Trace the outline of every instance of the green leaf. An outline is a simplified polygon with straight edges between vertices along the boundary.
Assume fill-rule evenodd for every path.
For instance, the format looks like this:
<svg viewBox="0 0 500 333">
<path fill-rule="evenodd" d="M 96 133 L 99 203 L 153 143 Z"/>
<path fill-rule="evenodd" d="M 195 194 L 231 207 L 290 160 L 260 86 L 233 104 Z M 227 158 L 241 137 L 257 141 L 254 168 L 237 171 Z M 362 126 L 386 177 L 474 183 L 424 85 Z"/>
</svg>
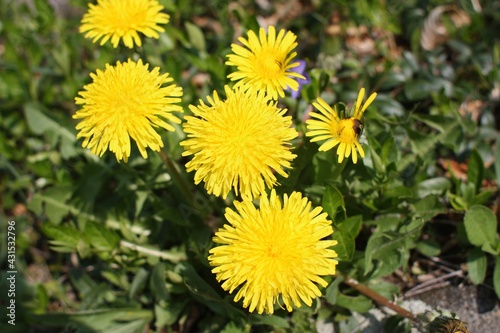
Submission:
<svg viewBox="0 0 500 333">
<path fill-rule="evenodd" d="M 486 275 L 487 267 L 487 258 L 484 252 L 480 248 L 475 247 L 467 252 L 467 263 L 468 275 L 472 282 L 476 285 L 483 283 Z"/>
<path fill-rule="evenodd" d="M 407 263 L 408 259 L 408 251 L 405 251 L 403 247 L 401 250 L 394 250 L 389 252 L 385 252 L 382 256 L 377 256 L 377 258 L 373 258 L 373 269 L 370 273 L 368 277 L 371 280 L 381 278 L 395 272 L 398 268 L 403 266 Z"/>
<path fill-rule="evenodd" d="M 344 276 L 337 276 L 333 281 L 326 289 L 325 292 L 325 298 L 330 304 L 335 305 L 338 294 L 340 293 L 339 288 L 340 283 L 344 280 Z"/>
<path fill-rule="evenodd" d="M 177 322 L 179 317 L 182 312 L 190 302 L 190 298 L 183 298 L 173 301 L 174 300 L 166 301 L 162 300 L 162 301 L 156 303 L 154 308 L 156 321 L 155 324 L 157 328 L 172 325 Z"/>
<path fill-rule="evenodd" d="M 471 206 L 476 205 L 480 205 L 485 204 L 496 191 L 487 190 L 483 190 L 485 191 L 482 191 L 473 196 L 468 203 Z"/>
<path fill-rule="evenodd" d="M 67 214 L 71 212 L 71 208 L 66 203 L 72 194 L 72 187 L 64 185 L 58 185 L 60 186 L 55 186 L 48 189 L 43 193 L 36 193 L 29 204 L 29 208 L 41 215 L 41 214 L 45 213 L 50 221 L 55 224 L 60 224 L 62 220 Z"/>
<path fill-rule="evenodd" d="M 193 47 L 197 49 L 202 52 L 206 50 L 206 45 L 204 35 L 202 31 L 198 26 L 193 24 L 189 22 L 185 22 L 185 27 L 188 34 L 189 40 Z"/>
<path fill-rule="evenodd" d="M 467 238 L 471 244 L 480 247 L 487 243 L 493 246 L 495 244 L 497 225 L 496 217 L 491 210 L 484 206 L 480 206 L 473 206 L 468 210 L 467 210 L 464 218 L 464 222 Z"/>
<path fill-rule="evenodd" d="M 495 145 L 494 156 L 495 160 L 494 167 L 496 178 L 496 183 L 499 184 L 500 184 L 500 134 L 499 134 L 496 139 Z"/>
<path fill-rule="evenodd" d="M 222 299 L 218 294 L 205 280 L 201 278 L 191 265 L 183 263 L 178 266 L 181 268 L 181 273 L 184 278 L 184 282 L 188 288 L 193 294 L 198 296 L 208 301 L 221 301 Z"/>
<path fill-rule="evenodd" d="M 417 250 L 421 252 L 423 254 L 430 257 L 438 256 L 440 253 L 440 246 L 438 242 L 432 239 L 426 239 L 428 240 L 423 240 L 418 242 L 417 245 Z"/>
<path fill-rule="evenodd" d="M 154 296 L 156 300 L 170 300 L 170 294 L 167 289 L 165 281 L 165 263 L 159 262 L 153 267 L 150 278 L 150 284 L 149 284 L 152 295 Z"/>
<path fill-rule="evenodd" d="M 72 252 L 76 251 L 77 247 L 80 237 L 80 232 L 74 226 L 69 224 L 59 225 L 55 225 L 51 223 L 46 223 L 42 225 L 42 232 L 52 239 L 50 242 L 58 252 Z"/>
<path fill-rule="evenodd" d="M 500 249 L 499 247 L 500 243 L 497 242 L 497 244 L 494 244 L 486 243 L 481 246 L 481 250 L 484 252 L 489 253 L 496 256 L 500 254 Z"/>
<path fill-rule="evenodd" d="M 404 234 L 397 234 L 393 232 L 384 232 L 386 233 L 373 234 L 368 241 L 368 243 L 365 252 L 365 275 L 372 270 L 373 266 L 373 259 L 380 259 L 383 261 L 384 257 L 389 257 L 392 252 L 397 251 L 398 252 L 405 247 L 406 239 L 407 236 Z"/>
<path fill-rule="evenodd" d="M 85 237 L 81 237 L 78 241 L 78 243 L 76 249 L 78 253 L 78 255 L 82 258 L 86 258 L 90 256 L 91 254 L 91 250 L 89 242 L 87 238 Z"/>
<path fill-rule="evenodd" d="M 63 126 L 58 122 L 45 115 L 43 111 L 45 107 L 39 103 L 29 102 L 24 105 L 24 112 L 28 125 L 33 132 L 34 133 L 39 135 L 43 134 L 52 135 L 60 139 L 61 147 L 61 152 L 64 158 L 69 158 L 74 156 L 77 154 L 76 143 L 76 135 Z"/>
<path fill-rule="evenodd" d="M 331 248 L 338 254 L 338 260 L 345 261 L 351 261 L 354 253 L 355 248 L 355 244 L 354 239 L 349 232 L 344 231 L 340 230 L 336 230 L 333 234 L 332 239 L 337 241 L 339 243 Z"/>
<path fill-rule="evenodd" d="M 377 148 L 381 149 L 379 145 L 375 139 L 368 138 L 369 144 L 369 154 L 371 158 L 371 163 L 377 174 L 384 174 L 385 172 L 385 167 L 381 157 L 375 148 Z"/>
<path fill-rule="evenodd" d="M 441 195 L 447 191 L 451 188 L 451 183 L 449 179 L 444 177 L 438 177 L 434 178 L 427 179 L 418 183 L 417 188 L 417 193 L 418 197 L 424 197 L 430 194 Z"/>
<path fill-rule="evenodd" d="M 468 182 L 472 182 L 475 185 L 476 193 L 480 190 L 484 176 L 484 163 L 479 153 L 474 149 L 471 153 L 469 160 L 467 172 L 467 177 Z"/>
<path fill-rule="evenodd" d="M 330 184 L 326 186 L 326 187 L 322 202 L 322 206 L 334 222 L 336 220 L 336 216 L 340 209 L 343 214 L 343 219 L 345 219 L 345 205 L 342 193 L 338 189 L 338 188 Z"/>
<path fill-rule="evenodd" d="M 390 96 L 385 94 L 378 94 L 375 102 L 374 105 L 385 114 L 391 116 L 403 116 L 405 111 L 405 110 L 402 104 Z"/>
<path fill-rule="evenodd" d="M 369 311 L 374 306 L 370 299 L 362 295 L 354 296 L 348 296 L 340 292 L 337 297 L 336 305 L 340 306 L 355 312 L 362 313 Z"/>
<path fill-rule="evenodd" d="M 267 325 L 278 328 L 289 328 L 289 323 L 287 319 L 285 318 L 280 317 L 276 315 L 265 315 L 251 314 L 250 316 L 250 320 L 252 324 L 259 325 Z"/>
<path fill-rule="evenodd" d="M 407 129 L 408 135 L 411 139 L 410 143 L 412 147 L 412 149 L 418 156 L 423 157 L 435 151 L 436 144 L 438 141 L 438 135 L 431 135 L 427 133 L 423 133 L 419 132 L 409 129 Z"/>
<path fill-rule="evenodd" d="M 149 274 L 147 270 L 143 268 L 140 268 L 135 275 L 130 288 L 129 293 L 129 299 L 134 299 L 137 295 L 139 293 L 143 290 L 146 285 Z"/>
<path fill-rule="evenodd" d="M 498 298 L 500 298 L 500 256 L 497 256 L 495 261 L 495 265 L 493 275 L 493 284 L 495 292 Z"/>
<path fill-rule="evenodd" d="M 240 327 L 240 326 L 233 322 L 231 322 L 224 326 L 224 328 L 219 332 L 222 333 L 246 333 L 250 332 L 250 327 L 244 328 Z"/>
<path fill-rule="evenodd" d="M 363 221 L 362 215 L 357 215 L 348 218 L 339 223 L 334 223 L 334 230 L 340 230 L 343 232 L 347 232 L 354 239 L 356 238 L 359 233 L 360 232 Z"/>
<path fill-rule="evenodd" d="M 153 312 L 149 310 L 130 308 L 121 308 L 117 309 L 103 309 L 73 313 L 57 313 L 31 316 L 30 322 L 37 327 L 42 325 L 46 326 L 59 327 L 83 333 L 105 332 L 120 333 L 124 333 L 143 332 L 148 322 L 153 319 Z"/>
<path fill-rule="evenodd" d="M 120 241 L 120 237 L 113 231 L 107 228 L 101 223 L 91 221 L 87 221 L 85 225 L 85 233 L 89 239 L 92 246 L 95 250 L 105 252 L 110 252 L 114 250 L 118 245 Z"/>
<path fill-rule="evenodd" d="M 424 222 L 428 221 L 433 217 L 446 211 L 446 209 L 437 196 L 433 194 L 431 194 L 417 201 L 411 205 L 412 209 L 414 212 L 414 218 L 420 218 Z"/>
<path fill-rule="evenodd" d="M 184 283 L 195 299 L 204 304 L 213 311 L 224 316 L 228 316 L 234 320 L 241 320 L 246 317 L 246 313 L 235 307 L 233 302 L 229 303 L 221 298 L 217 292 L 202 278 L 199 275 L 189 263 L 181 263 L 178 267 L 180 268 L 182 276 L 184 277 Z"/>
<path fill-rule="evenodd" d="M 401 224 L 405 222 L 405 218 L 399 214 L 389 214 L 385 215 L 381 215 L 377 216 L 376 220 L 371 220 L 365 221 L 365 225 L 376 225 L 377 227 L 376 232 L 379 233 L 389 231 L 394 231 L 400 228 Z"/>
<path fill-rule="evenodd" d="M 417 79 L 410 81 L 406 82 L 404 88 L 404 92 L 407 98 L 411 101 L 415 101 L 424 99 L 428 97 L 433 93 L 438 92 L 443 86 L 443 82 L 439 80 L 434 79 L 434 80 Z"/>
</svg>

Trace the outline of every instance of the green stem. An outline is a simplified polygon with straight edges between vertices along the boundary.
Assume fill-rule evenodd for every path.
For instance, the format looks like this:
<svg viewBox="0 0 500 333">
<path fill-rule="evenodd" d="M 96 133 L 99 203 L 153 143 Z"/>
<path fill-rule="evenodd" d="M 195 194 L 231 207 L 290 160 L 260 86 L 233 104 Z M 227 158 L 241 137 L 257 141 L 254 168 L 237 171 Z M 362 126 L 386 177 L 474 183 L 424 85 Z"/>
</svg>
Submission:
<svg viewBox="0 0 500 333">
<path fill-rule="evenodd" d="M 186 199 L 190 203 L 194 203 L 194 198 L 189 186 L 184 177 L 182 177 L 181 173 L 177 165 L 173 163 L 167 154 L 162 150 L 160 150 L 159 155 L 162 160 L 168 168 L 170 174 L 179 187 Z"/>
<path fill-rule="evenodd" d="M 182 261 L 187 260 L 187 257 L 185 253 L 171 253 L 157 250 L 134 244 L 124 240 L 121 240 L 120 243 L 121 246 L 138 252 L 143 254 L 155 256 L 175 263 Z"/>
<path fill-rule="evenodd" d="M 341 164 L 337 164 L 337 165 L 334 170 L 331 179 L 334 180 L 338 178 L 341 174 L 342 172 L 345 168 L 347 164 L 348 158 L 344 158 L 344 159 Z M 338 158 L 338 156 L 335 156 L 335 158 Z"/>
</svg>

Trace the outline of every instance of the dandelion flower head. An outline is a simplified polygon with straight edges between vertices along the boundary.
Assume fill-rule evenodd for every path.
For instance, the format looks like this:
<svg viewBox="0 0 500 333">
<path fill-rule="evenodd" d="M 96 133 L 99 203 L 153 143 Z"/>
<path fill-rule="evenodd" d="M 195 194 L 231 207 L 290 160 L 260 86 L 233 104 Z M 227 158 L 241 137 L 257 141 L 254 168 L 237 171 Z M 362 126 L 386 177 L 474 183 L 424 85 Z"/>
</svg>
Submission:
<svg viewBox="0 0 500 333">
<path fill-rule="evenodd" d="M 188 139 L 180 143 L 185 149 L 183 156 L 194 156 L 186 165 L 188 172 L 195 170 L 194 182 L 197 184 L 203 181 L 208 193 L 225 198 L 233 187 L 237 195 L 255 197 L 263 192 L 266 186 L 271 189 L 276 183 L 275 172 L 287 178 L 284 168 L 291 168 L 290 161 L 296 157 L 290 150 L 290 141 L 298 136 L 297 132 L 292 126 L 292 118 L 284 115 L 287 109 L 281 109 L 262 92 L 244 91 L 238 88 L 234 90 L 225 85 L 226 100 L 222 101 L 214 90 L 213 98 L 208 97 L 209 106 L 200 100 L 200 106 L 189 105 L 194 116 L 186 116 L 183 127 Z"/>
<path fill-rule="evenodd" d="M 157 0 L 98 0 L 97 5 L 89 4 L 89 10 L 84 16 L 79 31 L 85 34 L 85 38 L 93 38 L 94 43 L 101 39 L 100 45 L 105 44 L 110 38 L 113 47 L 117 47 L 121 38 L 123 42 L 129 49 L 133 47 L 134 43 L 138 46 L 142 45 L 139 33 L 151 38 L 160 38 L 158 33 L 165 30 L 157 24 L 165 24 L 169 22 L 169 15 L 160 11 L 164 8 Z"/>
<path fill-rule="evenodd" d="M 175 131 L 174 127 L 164 120 L 179 124 L 180 120 L 172 112 L 182 112 L 182 107 L 174 104 L 181 102 L 182 88 L 173 84 L 163 85 L 174 80 L 167 73 L 160 75 L 158 67 L 148 72 L 148 64 L 143 64 L 141 59 L 137 63 L 129 59 L 126 63 L 117 62 L 116 66 L 106 65 L 105 70 L 90 74 L 93 82 L 85 86 L 83 91 L 79 91 L 79 97 L 75 98 L 76 104 L 82 105 L 82 109 L 78 110 L 72 118 L 83 120 L 76 125 L 78 131 L 77 138 L 84 138 L 82 146 L 91 149 L 92 153 L 102 156 L 107 149 L 115 154 L 118 161 L 123 160 L 127 162 L 131 152 L 130 137 L 135 141 L 142 156 L 147 159 L 146 147 L 150 147 L 154 151 L 159 151 L 163 144 L 161 136 L 156 132 L 155 128 L 163 128 L 169 131 Z"/>
<path fill-rule="evenodd" d="M 270 96 L 276 100 L 280 97 L 284 97 L 284 90 L 288 87 L 295 91 L 299 89 L 299 83 L 293 78 L 304 79 L 306 78 L 299 73 L 292 71 L 292 68 L 299 66 L 298 62 L 292 63 L 292 59 L 296 56 L 297 52 L 292 52 L 297 45 L 296 41 L 296 35 L 289 31 L 285 33 L 282 28 L 276 36 L 276 31 L 274 26 L 269 26 L 267 36 L 264 29 L 260 27 L 259 36 L 250 30 L 248 34 L 248 39 L 241 37 L 237 39 L 244 45 L 232 44 L 231 48 L 234 53 L 229 55 L 226 64 L 237 67 L 237 71 L 228 75 L 229 80 L 236 81 L 235 87 L 243 86 L 252 91 L 264 90 Z"/>
<path fill-rule="evenodd" d="M 319 98 L 313 104 L 321 113 L 311 112 L 310 115 L 312 119 L 306 120 L 307 128 L 306 136 L 312 136 L 312 142 L 327 140 L 319 147 L 319 151 L 327 151 L 337 146 L 338 163 L 342 163 L 344 158 L 348 158 L 352 153 L 352 159 L 353 163 L 357 163 L 357 151 L 363 159 L 365 155 L 364 151 L 358 140 L 362 130 L 361 120 L 364 112 L 377 96 L 377 93 L 372 93 L 363 105 L 363 101 L 366 89 L 362 88 L 359 92 L 352 116 L 343 118 L 340 117 L 336 105 L 333 110 L 323 99 Z"/>
<path fill-rule="evenodd" d="M 319 206 L 311 210 L 311 202 L 299 192 L 293 192 L 290 196 L 284 195 L 283 205 L 274 189 L 269 197 L 264 193 L 260 198 L 260 207 L 256 208 L 251 200 L 234 201 L 236 211 L 226 208 L 225 217 L 229 223 L 220 228 L 213 239 L 218 245 L 210 250 L 209 262 L 211 266 L 216 266 L 212 270 L 219 282 L 223 281 L 222 288 L 232 293 L 238 289 L 234 299 L 235 303 L 243 298 L 243 306 L 251 312 L 255 310 L 260 314 L 265 312 L 272 315 L 276 301 L 288 310 L 292 312 L 293 306 L 299 307 L 304 303 L 310 307 L 314 298 L 321 296 L 321 292 L 318 286 L 326 287 L 328 283 L 320 276 L 332 275 L 336 273 L 337 253 L 329 247 L 336 245 L 337 241 L 324 239 L 333 233 L 331 222 Z"/>
</svg>

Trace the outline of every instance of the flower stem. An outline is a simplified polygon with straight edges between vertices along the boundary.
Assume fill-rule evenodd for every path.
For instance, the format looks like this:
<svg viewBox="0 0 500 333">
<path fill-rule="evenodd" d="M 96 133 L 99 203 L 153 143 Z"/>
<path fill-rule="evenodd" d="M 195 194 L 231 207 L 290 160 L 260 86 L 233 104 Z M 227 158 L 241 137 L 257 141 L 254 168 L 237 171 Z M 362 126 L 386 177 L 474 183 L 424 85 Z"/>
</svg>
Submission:
<svg viewBox="0 0 500 333">
<path fill-rule="evenodd" d="M 356 280 L 351 278 L 346 278 L 343 282 L 350 287 L 354 289 L 363 294 L 377 303 L 383 306 L 385 306 L 391 309 L 402 316 L 407 318 L 415 322 L 417 319 L 415 315 L 409 311 L 401 307 L 378 293 L 372 289 L 360 283 Z"/>
<path fill-rule="evenodd" d="M 176 263 L 187 259 L 186 253 L 171 253 L 157 250 L 134 244 L 124 240 L 120 240 L 120 245 L 123 247 L 128 248 L 141 253 L 158 257 Z"/>
<path fill-rule="evenodd" d="M 179 188 L 185 197 L 186 201 L 190 203 L 194 202 L 193 194 L 190 190 L 188 185 L 184 177 L 182 177 L 181 173 L 177 165 L 173 163 L 169 156 L 161 149 L 159 152 L 160 157 L 168 169 L 170 174 L 179 187 Z"/>
<path fill-rule="evenodd" d="M 347 164 L 348 159 L 346 158 L 345 157 L 341 164 L 337 164 L 337 165 L 333 171 L 331 178 L 332 180 L 336 180 L 341 175 Z M 336 155 L 335 158 L 337 158 Z"/>
</svg>

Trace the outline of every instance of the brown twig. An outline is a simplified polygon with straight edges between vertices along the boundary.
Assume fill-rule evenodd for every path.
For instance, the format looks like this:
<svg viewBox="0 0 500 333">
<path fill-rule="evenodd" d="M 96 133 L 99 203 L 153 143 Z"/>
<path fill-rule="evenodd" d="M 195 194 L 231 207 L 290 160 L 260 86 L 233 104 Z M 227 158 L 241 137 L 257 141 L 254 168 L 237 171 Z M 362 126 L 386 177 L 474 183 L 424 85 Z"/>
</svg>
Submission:
<svg viewBox="0 0 500 333">
<path fill-rule="evenodd" d="M 410 290 L 404 294 L 404 299 L 407 299 L 430 291 L 447 287 L 451 285 L 451 282 L 447 281 L 443 281 L 445 282 L 441 282 L 425 287 L 414 290 Z"/>
<path fill-rule="evenodd" d="M 407 292 L 405 293 L 404 298 L 408 298 L 415 295 L 418 290 L 425 289 L 430 287 L 431 289 L 429 290 L 436 289 L 431 287 L 434 286 L 438 286 L 437 288 L 441 287 L 443 280 L 445 280 L 454 277 L 463 277 L 464 275 L 463 271 L 462 270 L 458 270 L 432 279 L 422 283 L 414 287 Z"/>
<path fill-rule="evenodd" d="M 402 316 L 407 318 L 415 322 L 417 319 L 415 315 L 409 311 L 401 307 L 370 288 L 360 283 L 356 280 L 351 278 L 346 278 L 343 282 L 350 287 L 358 291 L 372 300 L 379 304 L 379 305 L 387 307 L 391 309 Z"/>
</svg>

